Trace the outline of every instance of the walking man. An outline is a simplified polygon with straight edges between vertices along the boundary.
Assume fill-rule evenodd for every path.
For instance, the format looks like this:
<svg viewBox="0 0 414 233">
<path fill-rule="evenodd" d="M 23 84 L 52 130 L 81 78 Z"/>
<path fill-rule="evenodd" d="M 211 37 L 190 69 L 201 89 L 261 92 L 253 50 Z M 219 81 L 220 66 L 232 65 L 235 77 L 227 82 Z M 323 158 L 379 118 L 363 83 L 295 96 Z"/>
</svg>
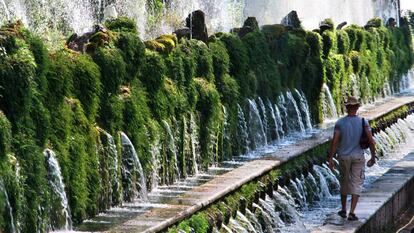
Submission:
<svg viewBox="0 0 414 233">
<path fill-rule="evenodd" d="M 367 162 L 367 166 L 372 167 L 375 163 L 375 144 L 368 121 L 364 119 L 364 124 L 362 124 L 363 118 L 359 117 L 357 113 L 360 104 L 355 97 L 348 97 L 345 105 L 347 112 L 347 116 L 341 118 L 335 123 L 334 133 L 330 150 L 328 153 L 329 166 L 332 170 L 334 168 L 333 157 L 336 152 L 338 156 L 340 176 L 340 189 L 342 210 L 337 213 L 343 218 L 347 218 L 347 209 L 346 205 L 347 201 L 347 195 L 351 195 L 351 207 L 347 220 L 354 221 L 358 220 L 358 218 L 355 214 L 355 210 L 362 188 L 363 183 L 365 176 L 365 162 L 364 151 L 360 145 L 360 140 L 363 130 L 366 132 L 368 139 L 371 155 L 371 159 Z"/>
</svg>

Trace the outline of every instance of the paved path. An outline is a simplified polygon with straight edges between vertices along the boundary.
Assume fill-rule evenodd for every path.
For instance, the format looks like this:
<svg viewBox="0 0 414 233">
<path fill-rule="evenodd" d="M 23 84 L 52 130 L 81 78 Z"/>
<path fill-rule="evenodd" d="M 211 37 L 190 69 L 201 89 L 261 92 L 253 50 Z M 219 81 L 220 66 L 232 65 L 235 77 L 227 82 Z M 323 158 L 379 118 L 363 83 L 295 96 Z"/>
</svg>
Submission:
<svg viewBox="0 0 414 233">
<path fill-rule="evenodd" d="M 170 199 L 161 206 L 144 211 L 132 219 L 110 229 L 108 232 L 156 232 L 166 228 L 176 223 L 193 214 L 205 206 L 215 202 L 227 194 L 239 188 L 244 184 L 264 174 L 278 166 L 285 161 L 297 156 L 316 146 L 326 142 L 330 139 L 332 129 L 327 129 L 322 131 L 318 137 L 305 139 L 285 147 L 267 155 L 266 158 L 255 160 L 247 163 L 240 167 L 216 177 L 210 181 L 192 189 L 176 198 Z M 414 102 L 414 96 L 407 96 L 390 99 L 388 102 L 372 108 L 361 115 L 369 119 L 373 119 L 389 112 L 405 104 Z M 360 216 L 369 216 L 375 208 L 379 208 L 385 195 L 389 198 L 392 192 L 386 193 L 379 191 L 371 194 L 367 193 L 361 198 L 360 207 L 368 210 Z M 320 230 L 323 232 L 330 232 L 331 229 L 340 229 L 341 232 L 350 232 L 358 226 L 358 223 L 338 226 L 332 221 L 331 226 Z M 392 176 L 388 180 L 383 181 L 384 185 L 388 185 L 391 191 L 395 183 L 387 183 L 387 181 L 393 181 Z M 328 231 L 323 230 L 328 228 Z"/>
</svg>

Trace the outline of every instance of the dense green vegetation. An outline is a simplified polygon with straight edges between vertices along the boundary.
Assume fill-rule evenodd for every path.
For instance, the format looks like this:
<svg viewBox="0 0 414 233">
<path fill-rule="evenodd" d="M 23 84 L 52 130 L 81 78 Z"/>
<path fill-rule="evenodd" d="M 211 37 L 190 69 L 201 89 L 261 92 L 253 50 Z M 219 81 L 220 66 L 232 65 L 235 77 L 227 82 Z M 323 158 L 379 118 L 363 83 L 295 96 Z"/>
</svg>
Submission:
<svg viewBox="0 0 414 233">
<path fill-rule="evenodd" d="M 411 68 L 413 61 L 411 32 L 405 21 L 400 28 L 386 28 L 377 24 L 366 29 L 353 25 L 342 30 L 327 30 L 322 33 L 286 28 L 281 25 L 268 25 L 260 29 L 256 28 L 242 38 L 230 33 L 218 33 L 210 37 L 208 44 L 199 41 L 183 39 L 179 41 L 172 35 L 165 35 L 151 41 L 142 42 L 138 37 L 135 23 L 124 17 L 106 23 L 109 32 L 99 32 L 92 36 L 85 53 L 79 53 L 66 48 L 49 52 L 42 41 L 17 22 L 2 26 L 0 32 L 0 188 L 2 184 L 7 192 L 14 220 L 21 224 L 21 232 L 46 231 L 54 204 L 49 202 L 52 192 L 47 179 L 47 169 L 42 151 L 47 147 L 55 151 L 61 167 L 74 223 L 78 223 L 109 207 L 107 173 L 110 159 L 98 149 L 104 144 L 101 128 L 114 136 L 118 153 L 118 173 L 123 185 L 118 191 L 124 195 L 113 195 L 112 205 L 131 198 L 132 194 L 121 190 L 130 186 L 121 176 L 122 159 L 119 132 L 124 131 L 133 143 L 146 174 L 150 174 L 155 170 L 159 175 L 158 183 L 167 184 L 178 178 L 194 173 L 194 166 L 189 158 L 192 145 L 189 141 L 189 126 L 192 119 L 197 123 L 201 157 L 199 162 L 201 170 L 216 162 L 240 153 L 244 150 L 237 142 L 237 103 L 244 107 L 246 98 L 260 97 L 274 103 L 279 93 L 292 88 L 302 89 L 309 101 L 314 122 L 322 120 L 320 95 L 322 84 L 327 83 L 331 90 L 338 110 L 346 94 L 359 95 L 365 102 L 382 95 L 386 82 L 398 89 L 399 78 Z M 5 193 L 0 192 L 0 231 L 8 232 L 11 227 Z M 207 226 L 201 213 L 183 224 L 182 229 L 187 229 L 187 224 L 203 233 Z M 177 157 L 173 156 L 167 124 L 172 129 L 175 139 Z M 158 167 L 154 167 L 152 151 L 156 144 L 161 145 L 157 159 L 161 162 Z M 229 138 L 224 139 L 223 130 L 229 131 Z M 147 178 L 148 186 L 157 181 Z M 133 172 L 132 179 L 137 180 L 139 175 Z M 244 196 L 251 197 L 247 187 Z M 176 158 L 179 172 L 173 165 Z M 224 120 L 226 116 L 228 124 L 225 129 Z"/>
</svg>

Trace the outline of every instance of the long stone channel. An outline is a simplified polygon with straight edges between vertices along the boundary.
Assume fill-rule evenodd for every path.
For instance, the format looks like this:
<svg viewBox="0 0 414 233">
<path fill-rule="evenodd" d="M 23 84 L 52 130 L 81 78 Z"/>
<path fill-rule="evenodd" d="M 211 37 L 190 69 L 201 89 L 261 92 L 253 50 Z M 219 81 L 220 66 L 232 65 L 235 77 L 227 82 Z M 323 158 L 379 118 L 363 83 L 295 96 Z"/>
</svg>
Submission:
<svg viewBox="0 0 414 233">
<path fill-rule="evenodd" d="M 205 183 L 190 190 L 160 206 L 156 206 L 131 219 L 111 228 L 108 232 L 158 232 L 166 230 L 169 227 L 189 217 L 199 211 L 233 193 L 247 183 L 258 179 L 273 170 L 277 169 L 280 165 L 297 157 L 321 145 L 326 145 L 330 140 L 332 133 L 332 127 L 324 130 L 316 137 L 305 139 L 279 149 L 275 152 L 255 160 L 246 163 L 242 166 L 220 175 Z M 397 193 L 401 185 L 405 185 L 410 179 L 412 184 L 412 179 L 405 170 L 400 172 L 399 165 L 405 168 L 413 169 L 408 173 L 412 176 L 414 173 L 414 155 L 410 155 L 408 159 L 398 164 L 398 166 L 387 173 L 386 178 L 378 180 L 371 189 L 371 191 L 366 191 L 361 198 L 359 209 L 370 210 L 363 213 L 363 218 L 366 221 L 354 225 L 338 224 L 334 221 L 317 230 L 323 232 L 355 232 L 359 229 L 363 228 L 364 223 L 368 222 L 369 225 L 374 220 L 370 220 L 378 210 L 383 211 L 380 207 L 390 200 L 391 196 Z M 370 120 L 376 120 L 381 118 L 404 106 L 409 106 L 411 109 L 414 104 L 414 96 L 412 95 L 390 98 L 388 101 L 361 113 L 362 116 Z M 383 186 L 388 189 L 388 193 L 376 191 L 374 187 L 381 187 Z M 388 212 L 387 207 L 384 212 Z"/>
</svg>

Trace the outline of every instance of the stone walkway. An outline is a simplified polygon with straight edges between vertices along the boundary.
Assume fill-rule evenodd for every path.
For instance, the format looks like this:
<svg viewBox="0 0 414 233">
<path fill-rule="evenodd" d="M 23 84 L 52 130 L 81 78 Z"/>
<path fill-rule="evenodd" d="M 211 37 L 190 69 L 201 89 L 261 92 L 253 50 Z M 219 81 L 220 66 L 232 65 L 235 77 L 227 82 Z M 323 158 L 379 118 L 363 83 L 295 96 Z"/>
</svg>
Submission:
<svg viewBox="0 0 414 233">
<path fill-rule="evenodd" d="M 132 219 L 112 228 L 108 232 L 158 232 L 190 216 L 207 205 L 211 204 L 250 181 L 265 174 L 278 166 L 282 163 L 305 152 L 314 147 L 328 141 L 332 134 L 332 129 L 321 130 L 320 136 L 313 138 L 309 138 L 287 146 L 272 153 L 267 155 L 266 158 L 255 160 L 247 163 L 240 167 L 216 177 L 210 181 L 192 189 L 176 198 L 167 201 L 164 205 L 146 210 Z M 380 180 L 381 184 L 389 187 L 388 194 L 381 189 L 372 193 L 367 193 L 361 198 L 360 207 L 366 212 L 361 212 L 361 216 L 366 219 L 375 212 L 374 210 L 379 208 L 385 197 L 390 198 L 395 191 L 395 185 L 400 176 L 394 175 L 384 180 Z M 414 102 L 414 96 L 405 96 L 392 99 L 385 103 L 375 107 L 361 115 L 369 119 L 374 119 L 395 109 L 405 104 Z M 346 222 L 341 225 L 334 221 L 319 230 L 322 232 L 331 232 L 337 229 L 342 232 L 351 232 L 358 228 L 362 223 L 356 223 L 350 224 Z M 414 167 L 414 162 L 409 162 L 408 164 Z M 400 174 L 404 179 L 408 178 Z"/>
</svg>

